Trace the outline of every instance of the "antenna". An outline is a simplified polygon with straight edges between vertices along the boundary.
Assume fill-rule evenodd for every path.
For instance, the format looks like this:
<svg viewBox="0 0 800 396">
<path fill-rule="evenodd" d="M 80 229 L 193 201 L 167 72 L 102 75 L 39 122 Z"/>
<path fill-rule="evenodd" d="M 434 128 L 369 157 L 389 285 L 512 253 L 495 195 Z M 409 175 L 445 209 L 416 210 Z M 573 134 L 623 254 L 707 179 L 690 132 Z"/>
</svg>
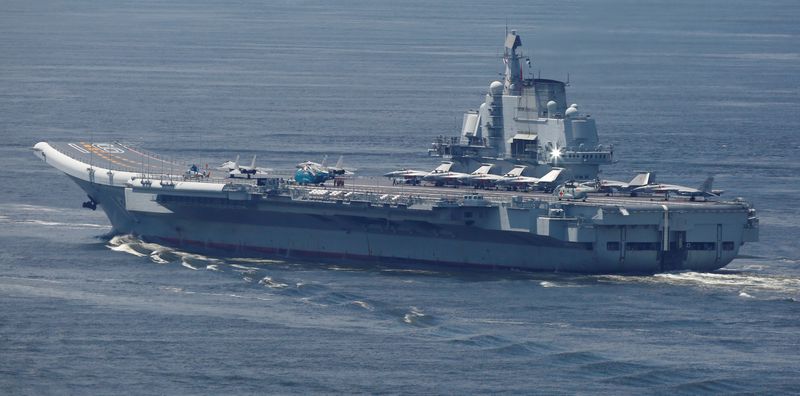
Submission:
<svg viewBox="0 0 800 396">
<path fill-rule="evenodd" d="M 94 143 L 93 134 L 93 130 L 90 130 L 90 140 L 89 145 L 90 145 L 89 149 L 90 153 L 90 168 L 93 168 L 93 141 Z"/>
<path fill-rule="evenodd" d="M 570 73 L 567 73 L 567 78 L 565 84 L 565 86 L 569 86 L 570 84 Z"/>
</svg>

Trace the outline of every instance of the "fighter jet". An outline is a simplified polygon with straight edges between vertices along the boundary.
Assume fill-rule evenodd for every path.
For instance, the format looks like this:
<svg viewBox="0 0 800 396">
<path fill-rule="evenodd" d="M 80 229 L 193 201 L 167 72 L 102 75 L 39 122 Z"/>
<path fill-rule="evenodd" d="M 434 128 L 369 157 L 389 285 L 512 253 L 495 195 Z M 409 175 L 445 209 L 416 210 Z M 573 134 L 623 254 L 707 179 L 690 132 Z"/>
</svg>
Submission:
<svg viewBox="0 0 800 396">
<path fill-rule="evenodd" d="M 302 162 L 296 165 L 297 170 L 294 178 L 297 183 L 305 185 L 306 184 L 315 184 L 319 185 L 323 184 L 328 180 L 336 179 L 339 176 L 353 174 L 353 170 L 342 167 L 343 157 L 342 155 L 335 166 L 325 166 L 326 156 L 320 164 L 312 161 L 308 161 Z"/>
<path fill-rule="evenodd" d="M 425 176 L 422 180 L 430 182 L 437 186 L 448 185 L 452 185 L 456 187 L 460 185 L 471 185 L 471 181 L 481 177 L 487 175 L 493 164 L 484 164 L 474 171 L 470 173 L 457 172 L 449 170 L 452 165 L 452 162 L 445 162 L 432 172 Z"/>
<path fill-rule="evenodd" d="M 655 184 L 639 187 L 632 190 L 632 193 L 643 194 L 664 194 L 667 201 L 671 195 L 675 195 L 689 197 L 692 202 L 698 197 L 702 197 L 705 199 L 712 197 L 718 197 L 725 191 L 721 190 L 712 190 L 714 177 L 709 176 L 698 189 L 678 185 L 668 184 Z"/>
<path fill-rule="evenodd" d="M 239 154 L 234 161 L 227 161 L 220 165 L 217 169 L 227 172 L 229 178 L 257 178 L 265 176 L 273 169 L 259 167 L 255 167 L 256 155 L 254 155 L 251 164 L 248 166 L 239 164 Z"/>
<path fill-rule="evenodd" d="M 654 185 L 656 180 L 655 173 L 651 172 L 639 172 L 631 181 L 627 183 L 619 181 L 609 180 L 602 180 L 582 183 L 582 185 L 596 188 L 597 192 L 605 193 L 609 195 L 616 193 L 629 193 L 634 197 L 637 193 L 633 191 L 638 188 L 650 185 Z"/>
<path fill-rule="evenodd" d="M 386 173 L 384 176 L 392 179 L 396 183 L 398 182 L 406 184 L 418 185 L 422 181 L 429 182 L 437 186 L 449 185 L 453 185 L 457 186 L 463 182 L 466 178 L 479 176 L 488 172 L 492 165 L 485 165 L 470 174 L 459 172 L 450 171 L 453 164 L 452 162 L 444 162 L 433 170 L 428 172 L 424 171 L 405 169 Z"/>
<path fill-rule="evenodd" d="M 443 163 L 423 177 L 422 180 L 433 184 L 436 186 L 443 186 L 447 184 L 458 186 L 460 184 L 458 178 L 466 175 L 465 173 L 449 171 L 451 170 L 453 163 L 451 162 L 441 162 Z"/>
<path fill-rule="evenodd" d="M 404 169 L 399 170 L 386 173 L 384 177 L 391 178 L 394 184 L 405 184 L 418 185 L 422 180 L 429 172 L 425 171 L 413 170 L 404 168 Z"/>
<path fill-rule="evenodd" d="M 519 175 L 515 177 L 505 177 L 495 183 L 499 187 L 504 187 L 510 190 L 523 190 L 538 189 L 547 191 L 551 191 L 555 183 L 563 171 L 563 168 L 554 168 L 540 178 Z M 521 174 L 521 170 L 518 172 Z"/>
<path fill-rule="evenodd" d="M 325 163 L 327 160 L 327 154 L 321 163 L 317 163 L 312 161 L 308 161 L 302 162 L 296 165 L 296 168 L 301 169 L 312 169 L 318 172 L 323 171 L 331 174 L 335 176 L 338 175 L 349 175 L 354 173 L 356 169 L 347 168 L 343 167 L 343 156 L 340 156 L 335 166 L 326 166 Z"/>
<path fill-rule="evenodd" d="M 494 165 L 492 164 L 482 164 L 479 168 L 469 174 L 464 174 L 457 177 L 458 182 L 465 185 L 471 185 L 477 187 L 480 185 L 479 179 L 488 175 L 489 175 L 489 172 Z M 491 176 L 496 176 L 495 174 Z"/>
<path fill-rule="evenodd" d="M 499 175 L 491 174 L 487 173 L 481 176 L 475 177 L 470 180 L 471 183 L 476 186 L 485 188 L 492 187 L 497 187 L 499 183 L 504 180 L 520 177 L 526 166 L 519 165 L 521 166 L 516 166 L 510 171 L 503 175 Z"/>
</svg>

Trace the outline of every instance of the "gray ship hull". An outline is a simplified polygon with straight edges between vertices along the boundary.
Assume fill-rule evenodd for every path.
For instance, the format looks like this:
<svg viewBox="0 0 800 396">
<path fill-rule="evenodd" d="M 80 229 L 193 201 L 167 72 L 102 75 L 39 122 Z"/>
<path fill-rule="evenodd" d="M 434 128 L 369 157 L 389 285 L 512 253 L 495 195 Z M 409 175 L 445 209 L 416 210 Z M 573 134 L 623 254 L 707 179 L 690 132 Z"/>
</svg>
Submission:
<svg viewBox="0 0 800 396">
<path fill-rule="evenodd" d="M 672 252 L 655 249 L 627 249 L 624 244 L 640 246 L 646 242 L 634 242 L 661 238 L 656 227 L 637 225 L 610 227 L 603 233 L 596 229 L 591 238 L 580 238 L 574 242 L 536 233 L 480 228 L 473 223 L 460 221 L 441 221 L 442 217 L 428 212 L 411 213 L 408 208 L 370 205 L 358 202 L 347 204 L 339 202 L 295 200 L 280 196 L 257 202 L 246 201 L 206 202 L 202 199 L 182 197 L 163 200 L 142 199 L 132 189 L 94 183 L 72 177 L 74 181 L 92 197 L 107 214 L 116 232 L 134 234 L 146 240 L 197 252 L 212 253 L 230 257 L 262 257 L 391 264 L 452 266 L 478 268 L 509 268 L 533 271 L 586 273 L 652 273 L 673 270 L 709 271 L 725 266 L 737 255 L 739 242 L 731 249 L 723 251 L 721 244 L 713 249 L 694 250 L 679 248 L 673 243 Z M 623 248 L 608 251 L 604 248 L 621 239 Z M 537 221 L 536 214 L 524 215 Z M 454 208 L 443 208 L 439 210 L 451 212 Z M 496 209 L 487 207 L 487 214 Z M 445 218 L 454 218 L 448 212 Z"/>
<path fill-rule="evenodd" d="M 593 273 L 616 272 L 611 266 L 597 266 L 590 244 L 561 242 L 552 238 L 527 234 L 513 235 L 500 231 L 485 231 L 476 233 L 474 227 L 441 225 L 414 220 L 410 221 L 367 218 L 354 213 L 328 214 L 318 213 L 313 203 L 306 207 L 277 203 L 255 211 L 251 208 L 219 208 L 182 205 L 168 205 L 172 213 L 128 212 L 124 206 L 124 189 L 96 184 L 71 178 L 96 201 L 109 218 L 116 233 L 133 234 L 146 240 L 198 252 L 213 253 L 237 257 L 264 257 L 389 264 L 428 265 L 486 268 L 512 268 L 536 271 Z M 657 272 L 660 268 L 639 268 L 636 272 Z"/>
</svg>

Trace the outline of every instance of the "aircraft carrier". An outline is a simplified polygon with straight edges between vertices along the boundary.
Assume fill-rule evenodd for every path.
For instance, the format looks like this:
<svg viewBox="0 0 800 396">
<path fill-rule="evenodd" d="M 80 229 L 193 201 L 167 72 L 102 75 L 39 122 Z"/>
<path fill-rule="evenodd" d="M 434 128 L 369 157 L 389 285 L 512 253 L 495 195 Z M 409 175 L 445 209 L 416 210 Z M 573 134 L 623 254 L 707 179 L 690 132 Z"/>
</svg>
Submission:
<svg viewBox="0 0 800 396">
<path fill-rule="evenodd" d="M 561 193 L 470 189 L 385 183 L 353 178 L 345 185 L 304 185 L 276 176 L 252 178 L 216 178 L 190 173 L 159 156 L 122 143 L 40 142 L 33 147 L 37 157 L 69 176 L 90 197 L 83 207 L 103 209 L 117 233 L 132 233 L 146 240 L 191 250 L 231 256 L 264 256 L 420 266 L 437 265 L 586 273 L 650 273 L 678 270 L 712 271 L 733 261 L 744 243 L 758 240 L 758 219 L 752 206 L 744 200 L 666 199 L 659 197 L 589 192 L 571 201 Z M 504 81 L 492 81 L 480 109 L 466 112 L 460 137 L 438 137 L 429 152 L 450 160 L 456 168 L 469 171 L 489 162 L 497 176 L 521 166 L 532 179 L 559 169 L 558 180 L 596 180 L 600 166 L 613 162 L 613 147 L 600 144 L 593 117 L 581 113 L 576 105 L 567 106 L 564 82 L 524 76 L 529 60 L 519 53 L 521 38 L 513 31 L 507 35 L 503 59 L 506 69 Z"/>
</svg>

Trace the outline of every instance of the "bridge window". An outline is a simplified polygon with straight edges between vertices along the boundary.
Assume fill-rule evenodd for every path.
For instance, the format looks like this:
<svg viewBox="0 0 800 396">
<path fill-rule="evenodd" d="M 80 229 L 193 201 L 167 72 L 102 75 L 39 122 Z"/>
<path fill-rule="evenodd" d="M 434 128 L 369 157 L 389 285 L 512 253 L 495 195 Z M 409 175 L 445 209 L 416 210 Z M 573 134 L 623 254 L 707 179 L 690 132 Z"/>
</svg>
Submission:
<svg viewBox="0 0 800 396">
<path fill-rule="evenodd" d="M 618 242 L 607 242 L 607 250 L 610 251 L 619 251 L 620 249 L 620 243 Z"/>
<path fill-rule="evenodd" d="M 687 243 L 687 245 L 688 250 L 711 251 L 716 250 L 716 243 L 714 242 L 691 242 Z"/>
<path fill-rule="evenodd" d="M 651 251 L 655 250 L 659 250 L 660 244 L 657 242 L 627 242 L 625 246 L 627 251 L 645 251 L 649 250 Z"/>
<path fill-rule="evenodd" d="M 729 251 L 734 250 L 735 245 L 733 241 L 726 241 L 722 242 L 722 249 L 725 250 Z"/>
</svg>

